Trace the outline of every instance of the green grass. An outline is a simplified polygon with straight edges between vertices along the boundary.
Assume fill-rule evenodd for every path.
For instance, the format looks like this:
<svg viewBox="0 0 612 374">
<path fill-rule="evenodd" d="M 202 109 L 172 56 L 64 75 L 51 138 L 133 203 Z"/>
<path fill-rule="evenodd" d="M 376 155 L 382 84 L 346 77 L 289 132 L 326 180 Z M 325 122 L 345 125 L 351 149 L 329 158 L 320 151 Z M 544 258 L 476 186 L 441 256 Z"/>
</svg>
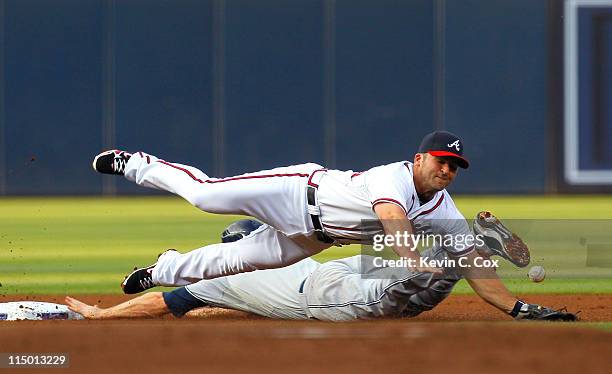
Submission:
<svg viewBox="0 0 612 374">
<path fill-rule="evenodd" d="M 216 242 L 223 228 L 237 218 L 230 216 L 217 216 L 204 213 L 173 197 L 137 198 L 5 198 L 0 200 L 0 273 L 1 293 L 6 294 L 78 293 L 120 293 L 119 283 L 133 266 L 147 264 L 153 261 L 158 253 L 168 248 L 177 248 L 185 251 Z"/>
<path fill-rule="evenodd" d="M 595 322 L 591 323 L 579 323 L 580 326 L 583 326 L 595 328 L 606 331 L 612 333 L 612 322 Z"/>
<path fill-rule="evenodd" d="M 540 283 L 534 283 L 526 279 L 505 279 L 504 283 L 513 293 L 518 295 L 531 294 L 597 294 L 612 293 L 612 281 L 609 279 L 556 279 L 550 280 Z M 459 294 L 472 294 L 474 293 L 465 280 L 461 280 L 456 286 L 452 293 Z"/>
<path fill-rule="evenodd" d="M 175 248 L 186 251 L 217 242 L 222 229 L 238 217 L 214 215 L 201 212 L 180 199 L 173 197 L 133 197 L 111 198 L 92 197 L 85 198 L 0 198 L 0 294 L 120 293 L 118 284 L 133 266 L 152 263 L 158 253 L 168 248 Z M 612 219 L 612 196 L 580 196 L 558 197 L 526 196 L 503 197 L 485 196 L 455 198 L 458 207 L 470 219 L 480 210 L 488 209 L 507 220 L 521 234 L 531 247 L 533 263 L 543 264 L 548 269 L 548 279 L 543 283 L 535 284 L 525 279 L 526 269 L 517 269 L 505 264 L 499 271 L 506 279 L 510 289 L 517 293 L 612 293 L 612 268 L 599 268 L 587 267 L 585 261 L 585 248 L 580 246 L 580 237 L 586 235 L 589 240 L 606 239 L 607 227 L 599 228 L 586 234 L 571 221 L 557 221 L 551 226 L 544 221 L 533 226 L 517 219 Z M 314 258 L 323 261 L 359 254 L 360 246 L 346 246 L 325 251 Z M 456 292 L 465 293 L 471 292 L 466 284 L 460 283 Z"/>
<path fill-rule="evenodd" d="M 612 219 L 612 197 L 604 195 L 582 196 L 550 196 L 529 195 L 525 196 L 461 196 L 453 199 L 459 209 L 467 218 L 471 218 L 481 210 L 488 210 L 505 219 Z"/>
</svg>

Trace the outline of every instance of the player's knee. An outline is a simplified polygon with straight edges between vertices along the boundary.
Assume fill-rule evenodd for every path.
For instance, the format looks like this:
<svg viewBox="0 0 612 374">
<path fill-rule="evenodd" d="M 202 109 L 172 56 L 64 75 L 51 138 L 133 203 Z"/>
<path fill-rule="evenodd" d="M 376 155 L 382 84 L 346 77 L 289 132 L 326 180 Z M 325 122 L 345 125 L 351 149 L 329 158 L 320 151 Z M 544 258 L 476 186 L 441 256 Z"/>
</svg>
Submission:
<svg viewBox="0 0 612 374">
<path fill-rule="evenodd" d="M 216 205 L 214 201 L 212 201 L 204 199 L 200 196 L 191 201 L 190 201 L 192 205 L 201 210 L 206 212 L 213 213 L 223 213 Z"/>
<path fill-rule="evenodd" d="M 202 195 L 202 194 L 192 198 L 190 201 L 191 204 L 201 210 L 206 212 L 218 214 L 226 214 L 237 213 L 231 209 L 230 209 L 232 205 L 226 200 L 221 200 L 219 197 L 212 194 L 208 194 Z"/>
<path fill-rule="evenodd" d="M 197 208 L 204 211 L 209 211 L 210 207 L 210 202 L 209 202 L 211 198 L 200 192 L 191 191 L 184 193 L 180 195 L 192 205 Z"/>
</svg>

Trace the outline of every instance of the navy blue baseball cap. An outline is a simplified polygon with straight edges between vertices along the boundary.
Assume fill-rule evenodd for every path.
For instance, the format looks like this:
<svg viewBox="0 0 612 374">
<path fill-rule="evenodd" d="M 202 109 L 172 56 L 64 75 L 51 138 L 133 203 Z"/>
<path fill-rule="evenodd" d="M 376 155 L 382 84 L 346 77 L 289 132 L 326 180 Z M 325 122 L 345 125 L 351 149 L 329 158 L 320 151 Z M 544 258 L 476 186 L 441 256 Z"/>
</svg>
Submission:
<svg viewBox="0 0 612 374">
<path fill-rule="evenodd" d="M 466 169 L 470 166 L 468 160 L 463 157 L 463 143 L 459 137 L 447 131 L 434 131 L 424 137 L 418 149 L 418 153 L 427 153 L 433 156 L 444 157 L 452 157 L 456 158 L 457 165 L 462 168 Z"/>
</svg>

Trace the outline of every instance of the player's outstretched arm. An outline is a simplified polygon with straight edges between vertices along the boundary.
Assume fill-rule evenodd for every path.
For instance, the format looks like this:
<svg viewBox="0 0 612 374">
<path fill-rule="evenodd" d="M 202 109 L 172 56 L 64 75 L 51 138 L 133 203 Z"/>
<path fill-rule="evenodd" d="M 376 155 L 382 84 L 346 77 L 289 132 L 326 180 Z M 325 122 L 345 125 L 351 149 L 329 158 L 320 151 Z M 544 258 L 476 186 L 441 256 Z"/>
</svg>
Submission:
<svg viewBox="0 0 612 374">
<path fill-rule="evenodd" d="M 108 308 L 100 308 L 96 305 L 89 305 L 71 297 L 67 296 L 65 302 L 69 309 L 82 315 L 87 319 L 107 319 L 130 318 L 149 318 L 162 316 L 170 312 L 164 300 L 161 292 L 152 292 L 140 296 L 115 306 Z"/>
<path fill-rule="evenodd" d="M 513 295 L 509 291 L 497 275 L 494 267 L 478 267 L 479 262 L 474 261 L 481 256 L 475 251 L 473 251 L 465 257 L 467 257 L 467 262 L 471 267 L 467 268 L 463 268 L 463 274 L 474 291 L 483 299 L 490 304 L 507 313 L 511 312 L 518 299 Z"/>
<path fill-rule="evenodd" d="M 397 238 L 405 237 L 406 232 L 409 236 L 413 234 L 413 228 L 411 223 L 406 216 L 403 210 L 397 205 L 390 203 L 379 203 L 374 206 L 374 210 L 382 224 L 386 235 L 391 235 Z M 425 266 L 420 266 L 421 255 L 409 240 L 406 246 L 404 243 L 396 243 L 392 248 L 398 256 L 413 260 L 416 265 L 414 269 L 420 272 L 427 272 L 441 274 L 442 269 Z"/>
<path fill-rule="evenodd" d="M 472 288 L 482 299 L 506 313 L 510 313 L 518 299 L 512 295 L 499 278 L 496 277 L 488 279 L 466 279 Z"/>
<path fill-rule="evenodd" d="M 473 266 L 467 270 L 464 269 L 464 275 L 470 285 L 479 296 L 489 303 L 518 320 L 555 321 L 575 321 L 579 320 L 577 314 L 568 311 L 564 309 L 557 310 L 536 304 L 530 304 L 520 300 L 511 294 L 499 278 L 493 268 L 478 268 Z M 475 251 L 465 257 L 469 258 L 468 263 L 474 265 L 474 259 L 479 256 Z"/>
</svg>

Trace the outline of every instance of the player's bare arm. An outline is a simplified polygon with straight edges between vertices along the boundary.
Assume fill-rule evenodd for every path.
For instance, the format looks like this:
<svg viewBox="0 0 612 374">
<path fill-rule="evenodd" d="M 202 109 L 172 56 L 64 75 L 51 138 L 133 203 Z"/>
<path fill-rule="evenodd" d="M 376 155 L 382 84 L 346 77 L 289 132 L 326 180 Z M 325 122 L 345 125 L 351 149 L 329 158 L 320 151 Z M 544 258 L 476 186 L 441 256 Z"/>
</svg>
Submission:
<svg viewBox="0 0 612 374">
<path fill-rule="evenodd" d="M 137 297 L 121 304 L 107 308 L 101 308 L 96 305 L 89 305 L 77 299 L 67 296 L 65 300 L 67 307 L 74 312 L 81 314 L 84 318 L 93 320 L 157 318 L 169 315 L 171 311 L 163 297 L 161 292 L 152 292 Z M 249 314 L 241 311 L 218 308 L 197 307 L 186 312 L 184 316 L 192 318 L 205 318 L 218 317 L 239 318 Z"/>
<path fill-rule="evenodd" d="M 515 304 L 518 299 L 510 293 L 501 280 L 493 275 L 492 278 L 486 279 L 481 278 L 475 279 L 466 279 L 474 291 L 481 297 L 490 304 L 507 313 L 511 312 Z"/>
<path fill-rule="evenodd" d="M 71 297 L 67 296 L 65 300 L 67 306 L 71 310 L 82 315 L 88 319 L 99 319 L 136 318 L 149 318 L 162 316 L 170 312 L 164 300 L 161 292 L 150 292 L 142 295 L 133 299 L 109 308 L 100 308 L 96 305 L 89 305 Z"/>
<path fill-rule="evenodd" d="M 475 260 L 480 257 L 477 251 L 473 251 L 466 256 L 467 260 L 467 264 L 472 266 L 461 269 L 464 276 L 472 288 L 482 299 L 506 313 L 510 313 L 518 299 L 513 295 L 509 291 L 498 277 L 493 267 L 478 267 Z"/>
<path fill-rule="evenodd" d="M 397 205 L 390 203 L 379 203 L 374 206 L 374 210 L 381 222 L 382 222 L 385 234 L 394 236 L 398 235 L 403 236 L 404 233 L 408 233 L 410 236 L 413 232 L 413 228 L 410 220 L 406 218 L 404 211 Z M 420 263 L 420 253 L 409 242 L 408 245 L 401 245 L 401 243 L 397 243 L 392 248 L 398 256 L 414 260 L 416 264 Z M 441 269 L 437 268 L 416 266 L 415 270 L 423 272 L 442 273 Z"/>
</svg>

